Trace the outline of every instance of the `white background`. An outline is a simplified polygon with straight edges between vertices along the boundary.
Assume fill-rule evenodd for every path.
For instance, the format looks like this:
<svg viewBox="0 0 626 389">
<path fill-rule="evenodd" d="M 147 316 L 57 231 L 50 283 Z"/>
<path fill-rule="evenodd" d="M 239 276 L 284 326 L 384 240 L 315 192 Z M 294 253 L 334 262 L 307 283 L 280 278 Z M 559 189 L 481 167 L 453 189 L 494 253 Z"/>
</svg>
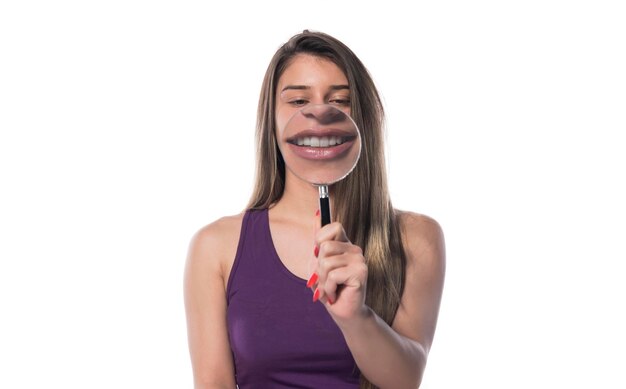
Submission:
<svg viewBox="0 0 626 389">
<path fill-rule="evenodd" d="M 441 1 L 404 5 L 399 2 L 229 2 L 119 1 L 4 1 L 0 11 L 0 388 L 191 388 L 182 294 L 182 275 L 188 240 L 197 229 L 221 216 L 241 212 L 250 194 L 253 170 L 253 137 L 257 99 L 266 65 L 279 45 L 304 28 L 330 33 L 351 47 L 370 70 L 384 98 L 388 114 L 388 151 L 390 186 L 396 207 L 430 215 L 442 223 L 447 239 L 448 271 L 437 333 L 422 388 L 624 388 L 624 329 L 626 198 L 625 108 L 626 104 L 626 15 L 620 1 Z"/>
</svg>

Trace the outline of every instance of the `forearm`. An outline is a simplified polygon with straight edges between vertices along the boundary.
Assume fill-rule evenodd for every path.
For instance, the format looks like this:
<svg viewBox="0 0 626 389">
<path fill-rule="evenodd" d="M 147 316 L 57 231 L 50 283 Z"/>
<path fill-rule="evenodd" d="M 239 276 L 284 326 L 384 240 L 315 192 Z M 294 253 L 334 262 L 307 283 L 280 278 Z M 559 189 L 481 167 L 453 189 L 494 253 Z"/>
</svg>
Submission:
<svg viewBox="0 0 626 389">
<path fill-rule="evenodd" d="M 360 370 L 370 382 L 382 389 L 392 388 L 397 389 L 409 388 L 414 389 L 419 387 L 426 362 L 426 352 L 420 343 L 399 334 L 394 330 L 371 310 L 368 307 L 363 316 L 348 323 L 338 324 L 344 335 L 345 339 Z"/>
</svg>

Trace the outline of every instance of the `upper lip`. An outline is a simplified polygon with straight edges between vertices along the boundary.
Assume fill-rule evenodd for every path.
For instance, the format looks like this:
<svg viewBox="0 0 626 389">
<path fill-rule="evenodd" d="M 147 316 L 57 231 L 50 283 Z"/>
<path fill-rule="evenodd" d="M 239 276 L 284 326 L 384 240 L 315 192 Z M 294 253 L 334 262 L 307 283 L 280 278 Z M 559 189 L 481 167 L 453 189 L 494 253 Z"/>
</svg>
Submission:
<svg viewBox="0 0 626 389">
<path fill-rule="evenodd" d="M 301 131 L 287 139 L 287 142 L 294 141 L 299 138 L 308 137 L 322 137 L 326 136 L 328 137 L 333 136 L 345 138 L 349 140 L 355 137 L 355 135 L 353 132 L 335 128 L 310 128 Z"/>
</svg>

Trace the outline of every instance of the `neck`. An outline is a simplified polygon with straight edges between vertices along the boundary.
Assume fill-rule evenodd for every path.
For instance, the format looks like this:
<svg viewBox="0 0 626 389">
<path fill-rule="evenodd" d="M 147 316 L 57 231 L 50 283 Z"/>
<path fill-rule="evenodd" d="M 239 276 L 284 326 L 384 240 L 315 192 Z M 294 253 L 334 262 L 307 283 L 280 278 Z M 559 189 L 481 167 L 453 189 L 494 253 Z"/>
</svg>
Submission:
<svg viewBox="0 0 626 389">
<path fill-rule="evenodd" d="M 315 213 L 319 208 L 319 192 L 318 187 L 300 179 L 287 170 L 285 177 L 285 188 L 281 199 L 277 202 L 273 208 L 275 214 L 279 214 L 283 217 L 292 218 L 299 220 L 309 220 L 314 217 Z"/>
</svg>

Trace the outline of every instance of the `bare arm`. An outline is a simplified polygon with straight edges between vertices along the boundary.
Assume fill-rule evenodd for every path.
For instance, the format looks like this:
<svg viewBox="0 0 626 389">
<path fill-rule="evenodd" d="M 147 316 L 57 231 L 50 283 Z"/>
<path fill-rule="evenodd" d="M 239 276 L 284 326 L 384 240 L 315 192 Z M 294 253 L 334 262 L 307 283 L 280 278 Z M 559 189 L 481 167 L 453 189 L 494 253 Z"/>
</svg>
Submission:
<svg viewBox="0 0 626 389">
<path fill-rule="evenodd" d="M 420 385 L 426 364 L 427 357 L 434 335 L 443 286 L 445 270 L 445 253 L 443 235 L 439 226 L 435 221 L 424 216 L 412 214 L 403 214 L 401 218 L 403 229 L 403 240 L 407 257 L 407 274 L 405 288 L 399 309 L 391 327 L 381 319 L 365 304 L 354 304 L 349 301 L 341 301 L 347 297 L 364 298 L 364 292 L 366 276 L 362 274 L 364 266 L 357 260 L 343 260 L 349 264 L 344 270 L 338 267 L 334 274 L 345 273 L 345 277 L 335 275 L 332 284 L 336 282 L 345 286 L 339 296 L 333 295 L 334 285 L 325 291 L 325 295 L 335 302 L 331 304 L 324 298 L 324 303 L 342 331 L 354 358 L 362 373 L 374 384 L 382 389 L 392 388 L 397 389 L 409 388 L 414 389 Z M 327 277 L 333 279 L 332 270 L 329 271 Z M 327 243 L 327 251 L 333 250 Z M 352 258 L 358 257 L 356 250 Z"/>
<path fill-rule="evenodd" d="M 228 261 L 233 259 L 236 251 L 236 242 L 232 243 L 233 231 L 238 231 L 236 222 L 222 219 L 199 231 L 191 241 L 185 272 L 184 286 L 185 304 L 187 317 L 188 339 L 194 379 L 195 389 L 235 389 L 234 370 L 227 331 L 226 314 L 225 272 L 228 267 Z"/>
<path fill-rule="evenodd" d="M 368 308 L 361 319 L 342 326 L 347 342 L 361 370 L 368 379 L 381 388 L 416 388 L 420 385 L 426 364 L 427 356 L 433 340 L 443 287 L 445 271 L 445 251 L 442 230 L 435 221 L 426 217 L 412 214 L 405 214 L 401 217 L 405 250 L 407 257 L 407 272 L 405 288 L 400 306 L 391 328 Z"/>
</svg>

